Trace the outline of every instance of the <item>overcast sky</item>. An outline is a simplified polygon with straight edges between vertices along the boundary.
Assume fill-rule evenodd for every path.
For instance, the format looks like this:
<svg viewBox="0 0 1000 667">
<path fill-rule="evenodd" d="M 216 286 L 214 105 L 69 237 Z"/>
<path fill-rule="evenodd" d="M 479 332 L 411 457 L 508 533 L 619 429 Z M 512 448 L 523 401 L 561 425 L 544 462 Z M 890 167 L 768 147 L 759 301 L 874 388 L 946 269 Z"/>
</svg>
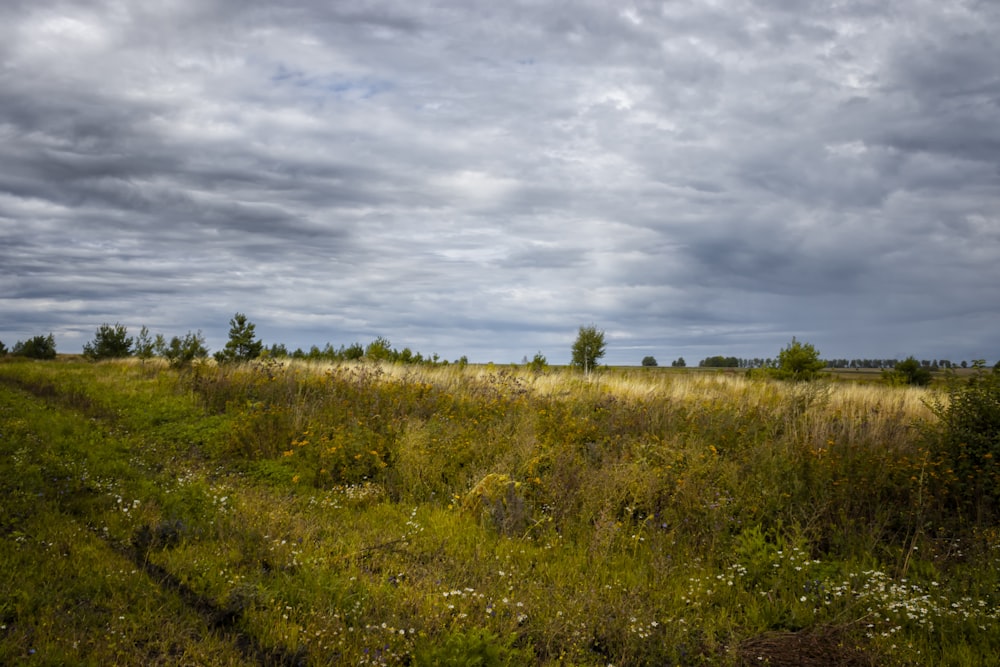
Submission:
<svg viewBox="0 0 1000 667">
<path fill-rule="evenodd" d="M 772 357 L 794 337 L 813 343 L 824 357 L 998 359 L 1000 348 L 1000 4 L 994 0 L 668 0 L 663 2 L 351 1 L 174 0 L 170 2 L 6 0 L 0 5 L 0 340 L 7 344 L 52 331 L 60 352 L 78 352 L 105 321 L 172 336 L 201 328 L 212 351 L 223 347 L 234 312 L 246 313 L 264 342 L 299 346 L 364 343 L 382 335 L 398 348 L 475 361 L 517 362 L 540 351 L 553 363 L 566 363 L 579 326 L 594 324 L 608 335 L 607 364 L 637 364 L 651 354 L 663 365 L 682 355 L 690 364 L 708 356 Z"/>
</svg>

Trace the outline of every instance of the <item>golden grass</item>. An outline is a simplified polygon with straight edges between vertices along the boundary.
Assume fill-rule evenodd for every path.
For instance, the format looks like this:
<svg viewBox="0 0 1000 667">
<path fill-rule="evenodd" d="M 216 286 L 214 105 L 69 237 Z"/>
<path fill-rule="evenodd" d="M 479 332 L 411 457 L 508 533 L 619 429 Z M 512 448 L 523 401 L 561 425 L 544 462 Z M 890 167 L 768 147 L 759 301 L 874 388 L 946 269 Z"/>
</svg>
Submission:
<svg viewBox="0 0 1000 667">
<path fill-rule="evenodd" d="M 748 378 L 743 374 L 725 372 L 653 373 L 636 370 L 597 373 L 586 376 L 574 370 L 561 368 L 537 374 L 523 367 L 484 365 L 410 366 L 395 364 L 373 364 L 369 362 L 347 362 L 335 363 L 300 360 L 281 360 L 283 367 L 318 374 L 353 368 L 378 369 L 386 381 L 427 383 L 444 390 L 456 389 L 471 382 L 487 382 L 500 375 L 514 379 L 520 388 L 538 396 L 575 396 L 580 393 L 605 394 L 625 399 L 663 401 L 700 404 L 733 401 L 750 408 L 782 405 L 793 399 L 806 400 L 812 408 L 822 407 L 816 417 L 836 415 L 878 420 L 897 419 L 936 421 L 936 417 L 927 405 L 936 400 L 946 400 L 946 394 L 941 389 L 922 387 L 895 387 L 881 384 L 819 381 L 811 383 L 794 383 Z"/>
</svg>

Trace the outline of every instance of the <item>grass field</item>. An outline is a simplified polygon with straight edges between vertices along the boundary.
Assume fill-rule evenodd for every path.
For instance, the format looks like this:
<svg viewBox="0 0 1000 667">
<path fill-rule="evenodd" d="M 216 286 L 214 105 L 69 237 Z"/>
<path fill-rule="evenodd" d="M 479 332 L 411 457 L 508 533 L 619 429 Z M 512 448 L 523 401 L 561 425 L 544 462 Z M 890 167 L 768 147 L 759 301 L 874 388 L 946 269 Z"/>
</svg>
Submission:
<svg viewBox="0 0 1000 667">
<path fill-rule="evenodd" d="M 956 499 L 957 468 L 941 455 L 935 400 L 947 399 L 936 390 L 841 382 L 793 384 L 723 373 L 611 371 L 589 377 L 562 371 L 538 374 L 508 368 L 279 364 L 168 369 L 157 362 L 0 361 L 0 664 L 409 665 L 983 665 L 1000 656 L 1000 536 L 990 516 Z M 983 479 L 996 480 L 991 457 L 971 462 Z"/>
</svg>

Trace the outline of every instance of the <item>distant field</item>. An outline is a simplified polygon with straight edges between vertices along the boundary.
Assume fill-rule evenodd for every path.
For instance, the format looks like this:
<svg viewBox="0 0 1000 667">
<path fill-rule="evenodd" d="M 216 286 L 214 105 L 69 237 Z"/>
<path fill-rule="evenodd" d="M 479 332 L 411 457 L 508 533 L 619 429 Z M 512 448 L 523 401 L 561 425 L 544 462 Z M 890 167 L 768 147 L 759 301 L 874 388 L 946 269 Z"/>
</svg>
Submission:
<svg viewBox="0 0 1000 667">
<path fill-rule="evenodd" d="M 171 370 L 156 362 L 93 363 L 65 357 L 53 362 L 4 360 L 0 371 L 0 664 L 411 665 L 990 665 L 1000 653 L 1000 531 L 950 496 L 962 481 L 940 453 L 935 402 L 947 400 L 939 390 L 853 382 L 784 383 L 716 370 L 625 367 L 587 377 L 561 369 L 537 375 L 507 366 L 425 367 L 267 363 Z M 983 460 L 976 474 L 995 475 L 992 460 Z M 837 371 L 844 380 L 880 372 Z"/>
<path fill-rule="evenodd" d="M 650 367 L 632 366 L 614 366 L 609 369 L 614 372 L 635 372 L 679 374 L 690 373 L 721 373 L 733 375 L 745 375 L 748 369 L 734 368 L 693 367 L 677 368 L 666 366 Z M 864 383 L 879 383 L 883 381 L 883 369 L 872 369 L 826 368 L 822 373 L 837 380 L 852 381 Z M 950 370 L 931 371 L 932 383 L 940 384 L 950 377 L 967 378 L 973 375 L 976 371 L 972 368 L 957 368 Z"/>
</svg>

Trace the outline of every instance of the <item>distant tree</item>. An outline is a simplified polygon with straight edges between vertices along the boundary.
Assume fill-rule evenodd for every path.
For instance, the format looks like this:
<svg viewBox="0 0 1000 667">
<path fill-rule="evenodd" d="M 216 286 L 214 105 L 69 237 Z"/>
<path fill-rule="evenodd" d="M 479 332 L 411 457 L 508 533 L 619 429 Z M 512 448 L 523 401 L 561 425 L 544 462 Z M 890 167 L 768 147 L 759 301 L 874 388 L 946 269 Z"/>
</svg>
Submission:
<svg viewBox="0 0 1000 667">
<path fill-rule="evenodd" d="M 201 330 L 195 333 L 189 332 L 182 338 L 174 336 L 164 350 L 164 355 L 172 367 L 183 367 L 189 365 L 197 359 L 203 359 L 209 356 Z"/>
<path fill-rule="evenodd" d="M 269 349 L 269 353 L 271 357 L 277 358 L 281 358 L 288 357 L 289 353 L 286 346 L 282 343 L 274 343 Z"/>
<path fill-rule="evenodd" d="M 963 360 L 960 364 L 961 368 L 965 369 L 969 366 L 968 365 L 967 361 Z"/>
<path fill-rule="evenodd" d="M 215 355 L 216 360 L 222 363 L 231 362 L 245 362 L 258 358 L 263 350 L 263 343 L 255 337 L 255 325 L 242 313 L 237 312 L 230 321 L 229 339 L 223 349 Z"/>
<path fill-rule="evenodd" d="M 905 360 L 896 364 L 893 371 L 903 383 L 911 385 L 922 386 L 929 384 L 931 380 L 931 372 L 928 367 L 917 361 L 914 357 L 910 356 Z"/>
<path fill-rule="evenodd" d="M 153 347 L 154 355 L 160 357 L 166 357 L 168 347 L 166 339 L 162 333 L 158 333 L 155 337 Z"/>
<path fill-rule="evenodd" d="M 7 349 L 5 345 L 4 345 L 2 341 L 0 341 L 0 356 L 3 356 L 7 354 Z"/>
<path fill-rule="evenodd" d="M 587 373 L 591 372 L 596 366 L 598 360 L 604 356 L 606 345 L 604 332 L 592 325 L 587 327 L 581 326 L 576 339 L 572 346 L 572 353 L 571 364 Z"/>
<path fill-rule="evenodd" d="M 645 356 L 642 360 L 641 365 L 644 367 L 654 367 L 658 366 L 656 359 L 652 356 Z"/>
<path fill-rule="evenodd" d="M 671 366 L 677 368 L 682 368 L 686 367 L 686 362 L 683 357 L 680 357 L 672 362 L 671 361 Z"/>
<path fill-rule="evenodd" d="M 800 343 L 794 336 L 791 343 L 779 352 L 778 359 L 777 376 L 795 380 L 811 380 L 825 367 L 824 363 L 820 360 L 818 351 L 810 343 Z"/>
<path fill-rule="evenodd" d="M 152 357 L 155 351 L 156 345 L 154 340 L 150 335 L 149 329 L 145 326 L 142 326 L 140 332 L 135 341 L 135 346 L 134 350 L 135 354 L 139 359 L 144 361 Z"/>
<path fill-rule="evenodd" d="M 24 341 L 19 341 L 13 346 L 12 353 L 15 356 L 22 356 L 35 359 L 54 359 L 56 356 L 56 346 L 54 337 L 51 333 L 46 336 L 39 335 Z"/>
<path fill-rule="evenodd" d="M 356 342 L 345 349 L 343 356 L 345 360 L 358 360 L 363 358 L 365 354 L 365 348 L 358 342 Z"/>
<path fill-rule="evenodd" d="M 105 323 L 98 328 L 92 341 L 84 345 L 83 350 L 84 356 L 92 360 L 98 360 L 112 358 L 121 358 L 130 356 L 132 351 L 133 339 L 127 335 L 127 328 L 119 323 L 112 325 Z"/>
<path fill-rule="evenodd" d="M 396 355 L 391 346 L 391 342 L 383 336 L 379 336 L 371 342 L 365 349 L 364 356 L 368 359 L 374 361 L 392 361 Z"/>
<path fill-rule="evenodd" d="M 739 359 L 732 356 L 728 357 L 718 356 L 714 356 L 704 359 L 698 363 L 700 367 L 719 368 L 734 368 L 739 367 L 740 363 Z"/>
<path fill-rule="evenodd" d="M 462 355 L 462 356 L 454 362 L 461 368 L 465 368 L 469 363 L 468 357 L 466 355 Z"/>
<path fill-rule="evenodd" d="M 539 350 L 526 365 L 528 369 L 535 373 L 543 373 L 548 367 L 548 363 L 546 358 Z"/>
</svg>

